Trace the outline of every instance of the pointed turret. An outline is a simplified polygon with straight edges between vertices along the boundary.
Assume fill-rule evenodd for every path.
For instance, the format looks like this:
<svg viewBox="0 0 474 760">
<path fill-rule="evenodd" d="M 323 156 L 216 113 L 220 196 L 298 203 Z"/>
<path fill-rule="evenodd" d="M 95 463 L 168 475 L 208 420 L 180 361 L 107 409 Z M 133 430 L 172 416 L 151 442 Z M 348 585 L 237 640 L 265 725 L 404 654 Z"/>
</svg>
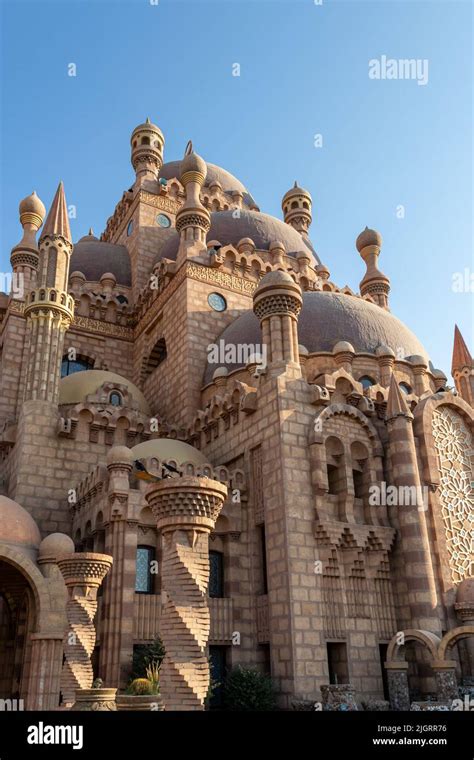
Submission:
<svg viewBox="0 0 474 760">
<path fill-rule="evenodd" d="M 389 391 L 386 415 L 386 419 L 390 420 L 400 416 L 406 417 L 413 420 L 413 416 L 409 409 L 405 399 L 394 374 L 392 374 Z"/>
<path fill-rule="evenodd" d="M 176 217 L 176 228 L 180 235 L 180 246 L 177 259 L 178 267 L 186 259 L 203 255 L 207 253 L 206 242 L 207 233 L 210 228 L 210 213 L 202 204 L 200 198 L 200 192 L 205 180 L 207 172 L 206 162 L 199 155 L 194 152 L 192 142 L 189 140 L 181 165 L 181 174 L 180 179 L 185 191 L 185 200 Z"/>
<path fill-rule="evenodd" d="M 470 405 L 474 406 L 474 370 L 473 359 L 457 325 L 455 325 L 452 367 L 451 372 L 459 395 Z"/>
<path fill-rule="evenodd" d="M 71 245 L 72 240 L 64 188 L 62 180 L 59 184 L 41 233 L 40 243 L 46 236 L 55 237 L 61 237 Z"/>
</svg>

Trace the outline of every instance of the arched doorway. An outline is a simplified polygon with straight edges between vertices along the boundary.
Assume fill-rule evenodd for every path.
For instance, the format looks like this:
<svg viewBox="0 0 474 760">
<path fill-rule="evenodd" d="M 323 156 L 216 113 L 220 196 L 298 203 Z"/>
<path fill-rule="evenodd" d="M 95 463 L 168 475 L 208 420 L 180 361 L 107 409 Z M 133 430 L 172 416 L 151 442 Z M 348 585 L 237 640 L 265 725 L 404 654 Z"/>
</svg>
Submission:
<svg viewBox="0 0 474 760">
<path fill-rule="evenodd" d="M 30 655 L 30 635 L 35 624 L 34 597 L 29 583 L 25 576 L 11 564 L 0 558 L 0 699 L 25 699 L 27 690 Z"/>
</svg>

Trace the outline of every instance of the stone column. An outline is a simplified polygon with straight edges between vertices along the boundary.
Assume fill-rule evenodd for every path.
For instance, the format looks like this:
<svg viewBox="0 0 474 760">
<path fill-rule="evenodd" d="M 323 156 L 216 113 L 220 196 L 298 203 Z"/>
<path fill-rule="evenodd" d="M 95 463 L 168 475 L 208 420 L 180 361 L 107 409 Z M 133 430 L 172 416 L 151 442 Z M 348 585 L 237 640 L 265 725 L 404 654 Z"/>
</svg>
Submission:
<svg viewBox="0 0 474 760">
<path fill-rule="evenodd" d="M 392 376 L 386 415 L 387 422 L 392 484 L 398 487 L 400 493 L 409 491 L 417 496 L 417 503 L 399 504 L 397 508 L 400 530 L 400 546 L 403 554 L 407 593 L 407 599 L 411 621 L 411 627 L 442 635 L 433 568 L 430 553 L 430 544 L 425 510 L 427 506 L 423 500 L 413 428 L 413 417 L 406 404 L 394 375 Z"/>
<path fill-rule="evenodd" d="M 449 702 L 460 697 L 459 696 L 456 673 L 456 661 L 450 660 L 436 661 L 431 663 L 432 668 L 435 673 L 437 690 L 437 697 L 440 702 Z"/>
<path fill-rule="evenodd" d="M 389 696 L 390 705 L 391 709 L 399 711 L 410 711 L 410 699 L 407 673 L 408 669 L 408 663 L 403 661 L 385 662 L 385 667 L 387 671 Z"/>
<path fill-rule="evenodd" d="M 61 671 L 63 654 L 63 633 L 58 633 L 31 634 L 31 662 L 28 683 L 28 690 L 26 704 L 26 710 L 55 710 L 59 704 Z"/>
<path fill-rule="evenodd" d="M 117 446 L 110 450 L 107 459 L 107 468 L 109 473 L 108 496 L 110 508 L 109 520 L 106 524 L 105 551 L 114 558 L 114 565 L 104 585 L 101 619 L 100 675 L 108 687 L 124 688 L 130 676 L 132 662 L 137 542 L 137 530 L 138 524 L 130 498 L 129 476 L 132 469 L 133 454 L 127 447 Z"/>
<path fill-rule="evenodd" d="M 93 681 L 93 672 L 91 658 L 96 639 L 96 633 L 93 621 L 97 610 L 97 591 L 113 562 L 113 558 L 109 555 L 90 553 L 76 553 L 57 558 L 57 563 L 63 576 L 68 594 L 68 600 L 66 604 L 66 612 L 69 626 L 64 638 L 64 652 L 65 658 L 61 678 L 61 688 L 64 705 L 71 706 L 75 701 L 75 691 L 81 689 L 91 689 Z"/>
<path fill-rule="evenodd" d="M 207 594 L 209 578 L 209 534 L 214 527 L 227 493 L 227 486 L 207 478 L 186 476 L 181 478 L 167 479 L 152 485 L 148 489 L 146 497 L 157 521 L 157 527 L 163 536 L 163 552 L 161 572 L 162 588 L 162 603 L 160 631 L 166 651 L 160 673 L 160 690 L 167 710 L 202 710 L 209 686 L 210 674 L 206 650 L 210 629 L 210 616 Z"/>
</svg>

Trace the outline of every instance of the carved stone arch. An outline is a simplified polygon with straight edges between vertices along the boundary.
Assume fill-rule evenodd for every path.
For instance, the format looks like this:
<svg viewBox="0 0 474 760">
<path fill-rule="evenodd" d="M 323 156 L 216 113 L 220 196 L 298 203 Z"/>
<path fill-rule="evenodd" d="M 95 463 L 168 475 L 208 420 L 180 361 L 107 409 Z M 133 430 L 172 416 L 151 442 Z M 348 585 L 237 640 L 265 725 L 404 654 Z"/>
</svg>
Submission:
<svg viewBox="0 0 474 760">
<path fill-rule="evenodd" d="M 346 415 L 358 421 L 366 430 L 372 446 L 374 456 L 383 456 L 383 450 L 378 433 L 373 424 L 355 407 L 345 404 L 331 404 L 323 409 L 316 419 L 321 420 L 321 432 L 315 431 L 313 423 L 311 427 L 309 443 L 324 443 L 324 422 L 334 416 L 341 415 Z"/>
<path fill-rule="evenodd" d="M 454 645 L 459 641 L 466 638 L 474 637 L 474 625 L 468 625 L 464 626 L 460 626 L 449 631 L 444 635 L 438 647 L 438 660 L 445 660 L 446 656 Z"/>
<path fill-rule="evenodd" d="M 28 583 L 32 592 L 35 604 L 35 616 L 34 633 L 46 632 L 52 628 L 54 624 L 54 619 L 58 616 L 53 614 L 57 606 L 54 605 L 48 585 L 47 581 L 40 571 L 28 557 L 16 550 L 4 544 L 0 544 L 0 559 L 11 565 L 22 574 Z"/>
<path fill-rule="evenodd" d="M 431 632 L 417 629 L 408 629 L 399 632 L 393 636 L 388 646 L 386 659 L 388 663 L 402 660 L 400 649 L 403 646 L 409 641 L 416 641 L 426 647 L 433 661 L 436 661 L 438 657 L 438 649 L 441 642 L 440 638 L 435 634 Z M 400 633 L 403 633 L 403 642 L 399 642 Z"/>
</svg>

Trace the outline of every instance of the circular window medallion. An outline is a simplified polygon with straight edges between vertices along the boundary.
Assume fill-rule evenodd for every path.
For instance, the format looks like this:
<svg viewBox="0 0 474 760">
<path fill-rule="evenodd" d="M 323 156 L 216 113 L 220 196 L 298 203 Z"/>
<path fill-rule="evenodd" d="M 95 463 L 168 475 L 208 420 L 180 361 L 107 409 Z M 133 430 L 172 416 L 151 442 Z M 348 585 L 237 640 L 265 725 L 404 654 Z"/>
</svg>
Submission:
<svg viewBox="0 0 474 760">
<path fill-rule="evenodd" d="M 216 311 L 221 312 L 226 311 L 227 305 L 225 298 L 220 294 L 215 292 L 208 295 L 208 303 L 211 308 Z"/>
<path fill-rule="evenodd" d="M 157 215 L 156 220 L 157 224 L 163 228 L 167 228 L 171 226 L 171 222 L 169 218 L 169 217 L 162 213 L 161 213 Z"/>
<path fill-rule="evenodd" d="M 129 236 L 132 234 L 133 228 L 133 220 L 131 220 L 128 225 L 127 228 L 127 236 Z"/>
</svg>

